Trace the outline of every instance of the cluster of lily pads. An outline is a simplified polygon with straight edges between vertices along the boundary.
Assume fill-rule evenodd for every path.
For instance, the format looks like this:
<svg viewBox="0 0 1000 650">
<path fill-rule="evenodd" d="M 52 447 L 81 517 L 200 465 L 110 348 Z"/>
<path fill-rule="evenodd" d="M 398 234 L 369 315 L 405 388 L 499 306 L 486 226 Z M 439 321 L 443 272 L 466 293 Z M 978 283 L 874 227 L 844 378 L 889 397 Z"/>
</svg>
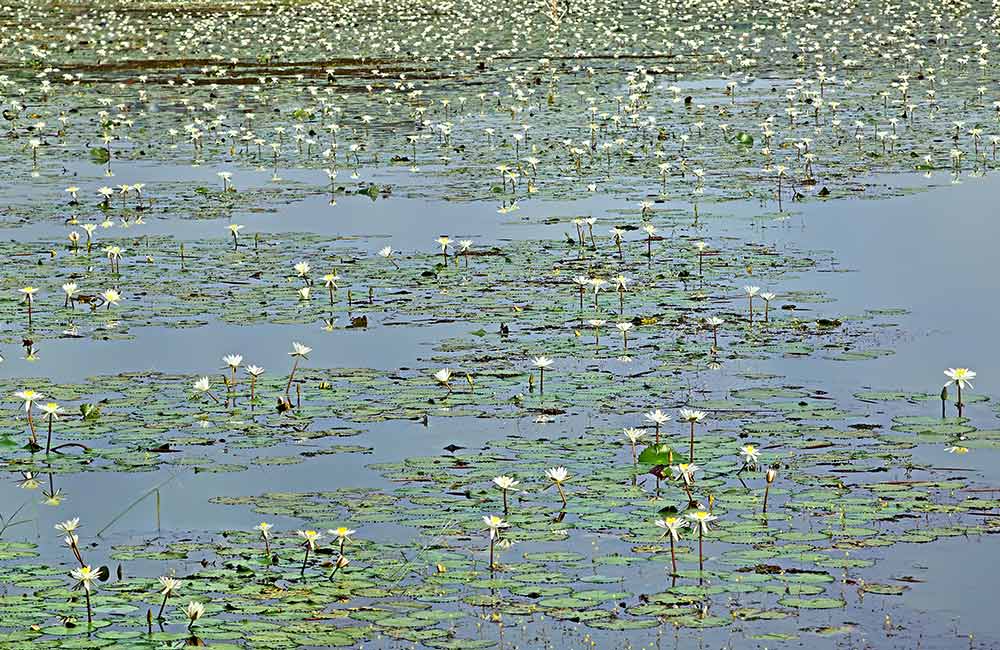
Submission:
<svg viewBox="0 0 1000 650">
<path fill-rule="evenodd" d="M 573 646 L 558 635 L 578 635 L 589 646 L 643 645 L 683 629 L 765 643 L 871 636 L 866 599 L 901 595 L 919 578 L 887 575 L 876 565 L 884 548 L 996 534 L 994 494 L 970 472 L 926 462 L 922 448 L 965 453 L 1000 446 L 1000 431 L 978 425 L 988 397 L 969 393 L 975 371 L 951 367 L 940 393 L 857 388 L 855 402 L 839 403 L 821 389 L 757 371 L 752 364 L 810 358 L 857 364 L 891 355 L 900 309 L 845 312 L 828 293 L 800 289 L 819 273 L 839 271 L 830 254 L 726 234 L 726 202 L 781 224 L 796 201 L 908 192 L 882 184 L 876 174 L 915 171 L 957 182 L 995 167 L 1000 135 L 1000 96 L 989 78 L 1000 42 L 991 10 L 970 3 L 827 3 L 639 0 L 633 3 L 513 0 L 500 9 L 481 0 L 310 3 L 29 1 L 10 7 L 0 35 L 1 156 L 11 182 L 0 186 L 0 225 L 13 236 L 0 244 L 0 345 L 33 363 L 49 359 L 49 345 L 100 346 L 146 329 L 315 325 L 315 336 L 291 342 L 289 367 L 262 367 L 254 349 L 224 351 L 185 372 L 126 371 L 70 382 L 41 377 L 0 378 L 0 467 L 29 499 L 0 512 L 0 645 L 46 648 L 343 646 L 456 648 Z M 62 513 L 75 505 L 61 487 L 97 474 L 252 475 L 242 494 L 214 495 L 211 504 L 265 518 L 256 527 L 104 535 L 120 518 L 89 536 L 71 513 L 56 526 L 64 548 L 55 551 L 49 534 L 27 537 L 28 503 Z M 396 197 L 486 203 L 500 225 L 528 222 L 554 235 L 511 238 L 480 236 L 482 209 L 446 234 L 419 231 L 404 244 L 372 231 L 345 236 L 335 224 L 346 197 L 382 202 Z M 392 369 L 316 367 L 307 356 L 341 329 L 381 342 L 394 331 L 445 324 L 447 334 Z M 367 460 L 377 487 L 347 486 L 322 464 L 341 454 Z M 289 465 L 330 479 L 328 490 L 285 491 L 277 470 Z M 459 432 L 443 453 L 429 454 L 413 430 L 431 432 L 445 418 Z M 330 220 L 312 232 L 291 221 L 304 204 L 326 211 Z"/>
</svg>

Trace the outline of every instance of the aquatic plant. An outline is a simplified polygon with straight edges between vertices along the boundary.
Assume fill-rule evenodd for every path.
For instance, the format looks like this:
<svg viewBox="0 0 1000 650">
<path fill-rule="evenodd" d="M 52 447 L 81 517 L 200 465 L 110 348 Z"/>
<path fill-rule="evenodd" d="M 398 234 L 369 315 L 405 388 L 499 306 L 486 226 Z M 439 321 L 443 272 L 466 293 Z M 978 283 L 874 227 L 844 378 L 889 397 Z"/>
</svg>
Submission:
<svg viewBox="0 0 1000 650">
<path fill-rule="evenodd" d="M 308 561 L 311 552 L 315 552 L 318 540 L 322 538 L 322 534 L 314 530 L 297 530 L 296 535 L 303 540 L 304 555 L 300 571 L 300 576 L 304 577 L 305 571 Z"/>
<path fill-rule="evenodd" d="M 565 510 L 567 503 L 566 495 L 564 489 L 564 483 L 568 481 L 570 476 L 565 467 L 561 467 L 550 468 L 545 471 L 545 475 L 556 488 L 562 501 L 562 508 Z"/>
<path fill-rule="evenodd" d="M 91 593 L 94 581 L 97 579 L 97 575 L 88 564 L 71 570 L 70 575 L 77 582 L 73 589 L 82 589 L 85 595 L 88 625 L 93 623 L 93 617 L 91 603 Z"/>
<path fill-rule="evenodd" d="M 492 482 L 502 491 L 503 510 L 504 516 L 509 516 L 508 496 L 508 492 L 514 489 L 520 482 L 509 476 L 502 475 L 493 478 Z"/>
<path fill-rule="evenodd" d="M 288 353 L 294 360 L 292 368 L 289 374 L 285 389 L 284 396 L 286 403 L 290 402 L 290 389 L 301 359 L 308 359 L 308 355 L 313 349 L 297 342 L 292 342 L 292 351 Z"/>
<path fill-rule="evenodd" d="M 532 358 L 532 365 L 538 369 L 539 375 L 539 393 L 544 394 L 544 374 L 547 369 L 551 367 L 554 362 L 551 358 L 542 355 L 537 357 Z"/>
<path fill-rule="evenodd" d="M 971 380 L 975 378 L 977 373 L 966 368 L 948 368 L 943 372 L 950 380 L 945 384 L 945 387 L 954 384 L 957 388 L 957 395 L 956 406 L 959 417 L 962 417 L 964 404 L 962 398 L 962 392 L 966 385 L 973 387 Z"/>
<path fill-rule="evenodd" d="M 495 546 L 500 537 L 500 531 L 505 528 L 509 527 L 510 524 L 499 517 L 494 515 L 482 516 L 483 521 L 486 526 L 488 531 L 490 544 L 489 553 L 489 567 L 491 571 L 496 569 L 495 557 L 494 552 Z"/>
<path fill-rule="evenodd" d="M 655 426 L 655 437 L 654 444 L 659 445 L 660 443 L 660 427 L 671 419 L 669 415 L 658 408 L 649 412 L 644 415 L 645 420 L 651 423 Z"/>
<path fill-rule="evenodd" d="M 157 620 L 164 620 L 163 612 L 171 595 L 176 595 L 180 588 L 182 581 L 176 579 L 170 576 L 162 576 L 157 579 L 160 586 L 160 594 L 163 598 L 157 616 Z"/>
<path fill-rule="evenodd" d="M 268 562 L 270 562 L 271 553 L 270 542 L 271 536 L 270 532 L 273 527 L 273 525 L 267 522 L 261 522 L 254 528 L 259 531 L 261 540 L 264 542 L 264 547 L 265 557 L 268 558 Z"/>
<path fill-rule="evenodd" d="M 690 426 L 689 441 L 689 463 L 694 463 L 695 434 L 695 425 L 707 417 L 707 413 L 695 409 L 683 408 L 679 412 L 681 421 L 688 422 Z"/>
<path fill-rule="evenodd" d="M 436 381 L 441 385 L 448 389 L 447 395 L 451 395 L 453 391 L 451 384 L 452 371 L 448 368 L 443 368 L 436 371 L 433 376 Z"/>
<path fill-rule="evenodd" d="M 203 617 L 205 610 L 204 605 L 197 601 L 190 601 L 183 611 L 188 620 L 187 630 L 191 630 L 196 623 Z"/>
<path fill-rule="evenodd" d="M 50 453 L 52 449 L 52 441 L 53 423 L 63 411 L 62 407 L 57 402 L 49 402 L 39 406 L 46 419 L 48 427 L 46 447 L 46 454 Z"/>
<path fill-rule="evenodd" d="M 704 572 L 704 553 L 703 546 L 704 536 L 709 530 L 709 523 L 719 518 L 704 510 L 700 509 L 694 512 L 686 514 L 687 519 L 692 522 L 692 526 L 696 526 L 698 531 L 699 541 L 699 571 Z"/>
<path fill-rule="evenodd" d="M 680 541 L 680 531 L 688 526 L 688 521 L 677 517 L 665 517 L 654 521 L 655 525 L 665 531 L 660 538 L 668 538 L 670 543 L 671 567 L 671 575 L 677 577 L 677 569 L 675 543 Z"/>
</svg>

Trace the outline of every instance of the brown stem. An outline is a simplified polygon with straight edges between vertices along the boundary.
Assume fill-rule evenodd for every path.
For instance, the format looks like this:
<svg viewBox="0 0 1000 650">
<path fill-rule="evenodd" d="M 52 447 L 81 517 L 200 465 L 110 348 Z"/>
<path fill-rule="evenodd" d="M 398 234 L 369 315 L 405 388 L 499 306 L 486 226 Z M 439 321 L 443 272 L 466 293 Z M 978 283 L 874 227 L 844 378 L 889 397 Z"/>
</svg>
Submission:
<svg viewBox="0 0 1000 650">
<path fill-rule="evenodd" d="M 288 399 L 292 382 L 299 362 L 299 358 L 297 356 L 293 364 L 293 367 L 289 375 L 288 381 L 286 385 L 285 397 Z"/>
<path fill-rule="evenodd" d="M 306 546 L 304 558 L 302 566 L 300 572 L 300 576 L 304 578 L 304 574 L 308 560 L 309 556 L 310 550 L 309 546 Z"/>
<path fill-rule="evenodd" d="M 703 573 L 703 530 L 699 525 L 699 571 Z"/>
<path fill-rule="evenodd" d="M 157 620 L 163 620 L 163 613 L 169 597 L 169 593 L 165 593 L 165 594 L 157 615 Z"/>
</svg>

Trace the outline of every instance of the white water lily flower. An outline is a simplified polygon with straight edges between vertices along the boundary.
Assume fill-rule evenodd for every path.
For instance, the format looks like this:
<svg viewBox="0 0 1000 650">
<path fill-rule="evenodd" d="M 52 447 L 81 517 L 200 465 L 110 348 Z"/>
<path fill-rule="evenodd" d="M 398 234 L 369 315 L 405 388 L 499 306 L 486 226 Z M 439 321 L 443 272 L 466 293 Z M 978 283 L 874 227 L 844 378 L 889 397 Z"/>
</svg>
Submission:
<svg viewBox="0 0 1000 650">
<path fill-rule="evenodd" d="M 705 412 L 697 410 L 685 408 L 681 408 L 679 412 L 681 420 L 687 422 L 701 422 L 707 415 Z"/>
<path fill-rule="evenodd" d="M 161 588 L 160 594 L 166 597 L 171 595 L 175 595 L 183 582 L 181 581 L 169 576 L 162 576 L 158 578 Z"/>
<path fill-rule="evenodd" d="M 502 518 L 495 515 L 490 515 L 488 516 L 483 516 L 482 518 L 489 532 L 491 541 L 493 540 L 498 536 L 501 529 L 509 527 L 509 523 L 505 522 Z"/>
<path fill-rule="evenodd" d="M 350 541 L 350 536 L 356 533 L 356 530 L 350 529 L 346 527 L 337 527 L 339 528 L 327 530 L 327 533 L 341 541 Z"/>
<path fill-rule="evenodd" d="M 205 609 L 204 605 L 196 601 L 190 601 L 184 610 L 185 614 L 190 622 L 189 626 L 199 620 L 204 614 Z"/>
<path fill-rule="evenodd" d="M 322 538 L 323 535 L 314 530 L 297 530 L 296 534 L 304 540 L 304 545 L 310 550 L 315 551 L 318 540 Z"/>
<path fill-rule="evenodd" d="M 967 386 L 974 388 L 970 381 L 976 377 L 977 373 L 966 368 L 949 368 L 943 372 L 949 379 L 945 386 L 956 384 L 963 389 Z"/>
<path fill-rule="evenodd" d="M 520 483 L 511 477 L 503 475 L 495 477 L 492 481 L 501 489 L 504 490 L 511 490 Z"/>
<path fill-rule="evenodd" d="M 680 540 L 680 530 L 688 526 L 688 521 L 675 517 L 666 517 L 662 519 L 658 519 L 654 522 L 656 526 L 665 530 L 663 534 L 665 538 L 668 534 L 675 542 Z"/>
<path fill-rule="evenodd" d="M 71 577 L 78 581 L 84 590 L 89 594 L 91 591 L 91 586 L 98 576 L 96 571 L 92 570 L 90 566 L 84 566 L 71 570 Z"/>
<path fill-rule="evenodd" d="M 756 467 L 759 461 L 759 451 L 753 444 L 749 444 L 742 447 L 739 452 L 744 465 L 749 468 L 753 468 Z"/>
<path fill-rule="evenodd" d="M 640 441 L 646 434 L 646 430 L 638 428 L 626 428 L 622 430 L 626 437 L 633 445 Z"/>
<path fill-rule="evenodd" d="M 646 420 L 655 424 L 660 425 L 665 423 L 671 419 L 670 416 L 665 413 L 659 409 L 655 410 L 645 414 L 644 416 Z"/>
<path fill-rule="evenodd" d="M 681 479 L 688 487 L 694 483 L 694 474 L 701 469 L 700 467 L 692 463 L 682 463 L 671 467 L 673 474 L 674 480 Z"/>
<path fill-rule="evenodd" d="M 56 530 L 64 534 L 70 534 L 76 531 L 79 527 L 80 519 L 77 517 L 72 519 L 64 521 L 54 526 Z"/>
<path fill-rule="evenodd" d="M 684 515 L 698 527 L 701 534 L 706 534 L 709 530 L 709 523 L 718 519 L 719 518 L 703 510 L 699 510 L 693 513 L 689 513 Z"/>
<path fill-rule="evenodd" d="M 569 474 L 565 467 L 559 467 L 547 469 L 545 472 L 546 477 L 555 483 L 560 485 L 568 480 Z"/>
</svg>

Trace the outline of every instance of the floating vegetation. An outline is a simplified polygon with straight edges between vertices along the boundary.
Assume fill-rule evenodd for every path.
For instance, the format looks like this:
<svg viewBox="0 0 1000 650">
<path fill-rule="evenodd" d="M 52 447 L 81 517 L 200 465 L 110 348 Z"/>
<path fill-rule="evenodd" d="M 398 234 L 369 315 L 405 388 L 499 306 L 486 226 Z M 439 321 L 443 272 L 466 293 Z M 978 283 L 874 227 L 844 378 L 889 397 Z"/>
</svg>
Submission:
<svg viewBox="0 0 1000 650">
<path fill-rule="evenodd" d="M 0 646 L 50 648 L 371 648 L 660 647 L 668 635 L 703 646 L 952 646 L 961 633 L 927 550 L 963 554 L 998 531 L 995 477 L 969 461 L 1000 447 L 999 407 L 968 367 L 937 368 L 926 349 L 914 352 L 909 306 L 846 291 L 869 278 L 794 231 L 819 203 L 893 198 L 985 175 L 997 166 L 999 98 L 991 76 L 999 44 L 993 11 L 970 3 L 749 3 L 739 0 L 615 3 L 513 2 L 499 9 L 481 2 L 136 2 L 27 0 L 7 9 L 0 35 L 1 154 L 9 182 L 0 186 L 0 399 Z M 935 604 L 915 604 L 926 580 Z"/>
</svg>

